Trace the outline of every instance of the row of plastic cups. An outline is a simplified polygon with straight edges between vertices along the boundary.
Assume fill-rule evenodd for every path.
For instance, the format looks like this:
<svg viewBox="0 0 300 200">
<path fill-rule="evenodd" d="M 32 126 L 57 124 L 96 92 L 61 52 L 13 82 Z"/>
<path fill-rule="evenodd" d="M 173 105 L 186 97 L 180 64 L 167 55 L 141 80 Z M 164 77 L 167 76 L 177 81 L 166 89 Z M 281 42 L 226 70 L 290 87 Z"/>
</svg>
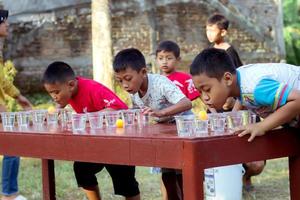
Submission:
<svg viewBox="0 0 300 200">
<path fill-rule="evenodd" d="M 212 132 L 217 133 L 224 133 L 226 128 L 229 130 L 233 130 L 238 127 L 252 123 L 255 123 L 256 115 L 248 111 L 240 111 L 236 112 L 230 112 L 222 113 L 208 114 L 208 119 L 202 119 L 197 116 L 193 115 L 187 115 L 175 116 L 177 131 L 179 136 L 200 136 L 208 134 L 209 127 Z"/>
</svg>

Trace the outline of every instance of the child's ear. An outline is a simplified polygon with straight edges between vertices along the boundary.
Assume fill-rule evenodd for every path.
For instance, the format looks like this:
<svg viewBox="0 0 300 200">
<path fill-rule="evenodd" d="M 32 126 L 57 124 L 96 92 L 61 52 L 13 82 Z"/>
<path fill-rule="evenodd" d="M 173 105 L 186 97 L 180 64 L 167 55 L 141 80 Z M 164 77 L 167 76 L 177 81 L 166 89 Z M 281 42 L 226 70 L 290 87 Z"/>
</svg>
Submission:
<svg viewBox="0 0 300 200">
<path fill-rule="evenodd" d="M 71 89 L 72 91 L 76 86 L 76 82 L 77 82 L 74 78 L 73 80 L 69 80 L 67 84 L 68 84 L 68 85 Z"/>
<path fill-rule="evenodd" d="M 232 73 L 228 72 L 225 72 L 223 76 L 223 80 L 225 81 L 226 86 L 231 86 L 233 82 L 233 77 Z"/>
<path fill-rule="evenodd" d="M 221 31 L 221 36 L 223 37 L 227 34 L 227 30 L 223 29 Z"/>
<path fill-rule="evenodd" d="M 181 57 L 180 56 L 176 58 L 178 60 L 176 61 L 181 61 Z"/>
<path fill-rule="evenodd" d="M 141 71 L 142 75 L 146 76 L 147 74 L 147 68 L 145 67 L 141 69 Z"/>
</svg>

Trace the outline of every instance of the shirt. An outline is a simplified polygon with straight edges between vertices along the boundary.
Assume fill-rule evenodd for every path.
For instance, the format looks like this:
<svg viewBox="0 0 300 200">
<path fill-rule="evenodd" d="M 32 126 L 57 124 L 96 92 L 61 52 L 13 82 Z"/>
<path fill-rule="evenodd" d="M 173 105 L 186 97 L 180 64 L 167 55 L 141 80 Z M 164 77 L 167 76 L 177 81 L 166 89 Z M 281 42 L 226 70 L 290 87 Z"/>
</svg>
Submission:
<svg viewBox="0 0 300 200">
<path fill-rule="evenodd" d="M 286 104 L 288 96 L 292 89 L 300 89 L 300 68 L 292 65 L 280 63 L 261 63 L 257 64 L 251 64 L 240 67 L 237 70 L 237 74 L 238 84 L 240 88 L 241 95 L 240 100 L 243 105 L 252 110 L 260 116 L 262 117 L 266 117 L 280 107 Z"/>
<path fill-rule="evenodd" d="M 78 113 L 93 112 L 101 110 L 107 108 L 111 108 L 116 110 L 121 109 L 126 109 L 128 108 L 126 104 L 115 94 L 109 89 L 100 83 L 97 82 L 93 80 L 87 79 L 81 77 L 77 77 L 78 85 L 78 90 L 76 94 L 69 100 L 69 103 L 76 112 Z"/>
<path fill-rule="evenodd" d="M 150 107 L 150 108 L 160 110 L 175 104 L 181 100 L 186 97 L 185 96 L 178 87 L 174 84 L 167 78 L 164 76 L 157 74 L 149 74 L 147 75 L 148 81 L 148 86 L 146 94 L 142 97 L 140 97 L 138 93 L 131 95 L 133 106 L 136 106 L 141 108 L 145 106 Z"/>
<path fill-rule="evenodd" d="M 181 90 L 186 97 L 192 101 L 200 96 L 200 93 L 196 90 L 194 85 L 192 79 L 191 75 L 181 72 L 174 72 L 170 74 L 166 77 L 170 80 Z"/>
</svg>

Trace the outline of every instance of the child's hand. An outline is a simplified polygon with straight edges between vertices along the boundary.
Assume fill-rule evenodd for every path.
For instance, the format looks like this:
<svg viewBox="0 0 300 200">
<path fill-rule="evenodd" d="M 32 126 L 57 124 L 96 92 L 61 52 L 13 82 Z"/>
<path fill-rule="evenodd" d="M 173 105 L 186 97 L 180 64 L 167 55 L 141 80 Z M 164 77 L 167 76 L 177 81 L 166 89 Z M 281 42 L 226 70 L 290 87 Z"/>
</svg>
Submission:
<svg viewBox="0 0 300 200">
<path fill-rule="evenodd" d="M 17 102 L 21 105 L 24 110 L 31 110 L 32 108 L 32 106 L 28 99 L 22 95 L 20 95 L 16 97 Z"/>
<path fill-rule="evenodd" d="M 245 135 L 250 134 L 250 136 L 248 140 L 248 142 L 249 142 L 253 141 L 256 136 L 261 136 L 265 134 L 266 132 L 263 128 L 261 124 L 262 123 L 256 123 L 254 124 L 249 124 L 245 126 L 237 128 L 236 130 L 235 128 L 235 133 L 239 133 L 238 134 L 239 137 L 243 137 Z"/>
<path fill-rule="evenodd" d="M 153 109 L 149 107 L 145 107 L 142 109 L 142 113 L 146 115 L 147 114 L 154 117 L 160 117 L 164 116 L 161 112 L 161 111 Z"/>
</svg>

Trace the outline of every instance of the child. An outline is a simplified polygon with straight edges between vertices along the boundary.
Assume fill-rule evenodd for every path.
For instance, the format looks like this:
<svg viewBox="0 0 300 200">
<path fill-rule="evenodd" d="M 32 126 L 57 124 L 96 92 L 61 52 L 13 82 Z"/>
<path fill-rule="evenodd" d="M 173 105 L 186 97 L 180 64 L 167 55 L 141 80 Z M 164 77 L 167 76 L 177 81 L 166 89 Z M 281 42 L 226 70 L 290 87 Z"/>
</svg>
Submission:
<svg viewBox="0 0 300 200">
<path fill-rule="evenodd" d="M 208 18 L 206 25 L 206 34 L 208 39 L 210 43 L 212 43 L 211 47 L 212 47 L 225 50 L 231 58 L 236 68 L 237 68 L 243 65 L 241 61 L 237 52 L 233 46 L 226 42 L 225 41 L 225 37 L 227 34 L 227 30 L 229 26 L 229 22 L 223 15 L 219 14 L 214 14 Z M 221 110 L 222 111 L 229 111 L 234 107 L 235 101 L 233 98 L 228 98 L 226 102 L 223 106 Z M 238 103 L 237 106 L 239 105 Z"/>
<path fill-rule="evenodd" d="M 200 95 L 198 91 L 196 90 L 192 81 L 191 75 L 187 74 L 188 73 L 178 72 L 176 69 L 177 65 L 181 58 L 180 57 L 180 49 L 178 45 L 174 42 L 172 41 L 164 41 L 159 44 L 157 49 L 156 52 L 156 61 L 162 72 L 162 75 L 166 76 L 169 79 L 184 93 L 186 97 L 192 101 L 199 97 Z"/>
<path fill-rule="evenodd" d="M 26 198 L 21 195 L 18 195 L 18 181 L 17 181 L 19 166 L 20 158 L 15 156 L 4 156 L 2 166 L 2 192 L 3 196 L 0 200 L 26 200 Z M 2 56 L 3 50 L 3 42 L 0 48 L 0 66 L 0 82 L 0 112 L 6 112 L 5 101 L 5 94 L 10 96 L 17 100 L 18 103 L 26 110 L 30 110 L 32 106 L 30 102 L 26 98 L 20 94 L 19 90 L 14 86 L 12 82 L 5 77 L 3 69 L 4 63 Z M 0 38 L 1 40 L 8 36 L 8 24 L 7 20 L 8 16 L 8 10 L 0 10 Z"/>
<path fill-rule="evenodd" d="M 225 50 L 232 60 L 235 67 L 237 68 L 243 65 L 240 59 L 238 54 L 233 46 L 226 42 L 225 41 L 225 36 L 227 35 L 227 31 L 229 26 L 229 22 L 223 15 L 215 14 L 208 18 L 206 25 L 206 32 L 208 40 L 212 43 L 212 47 Z M 243 165 L 246 171 L 243 178 L 244 188 L 248 191 L 253 189 L 251 182 L 251 176 L 257 175 L 261 173 L 265 165 L 266 161 L 257 161 L 253 162 L 245 163 Z M 219 111 L 227 111 L 243 109 L 239 102 L 234 100 L 235 99 L 231 97 L 226 99 L 227 100 L 223 106 Z"/>
<path fill-rule="evenodd" d="M 61 62 L 55 62 L 50 64 L 44 73 L 43 78 L 43 83 L 46 90 L 57 104 L 62 108 L 69 104 L 71 105 L 74 110 L 78 113 L 99 111 L 105 109 L 115 110 L 118 109 L 127 109 L 126 104 L 121 101 L 113 92 L 98 82 L 80 77 L 76 77 L 73 70 L 68 64 Z M 93 163 L 78 162 L 74 161 L 74 172 L 79 187 L 82 187 L 89 200 L 100 200 L 100 192 L 95 174 L 101 171 L 105 167 L 112 179 L 114 187 L 115 194 L 124 196 L 128 200 L 139 200 L 140 198 L 138 184 L 135 178 L 135 166 L 114 165 Z"/>
<path fill-rule="evenodd" d="M 180 56 L 180 48 L 175 42 L 171 41 L 162 41 L 158 46 L 156 52 L 156 61 L 158 65 L 162 72 L 162 75 L 166 76 L 170 80 L 183 92 L 186 97 L 192 101 L 200 96 L 199 92 L 196 90 L 192 81 L 191 75 L 181 72 L 177 72 L 176 68 L 181 59 Z M 163 195 L 163 199 L 168 200 L 167 193 L 172 193 L 176 192 L 176 188 L 178 191 L 181 181 L 181 174 L 177 174 L 175 170 L 165 170 L 164 176 L 163 176 L 166 187 L 166 189 L 162 183 L 161 190 Z M 185 114 L 192 114 L 189 109 L 189 112 L 185 112 Z"/>
<path fill-rule="evenodd" d="M 249 143 L 257 136 L 263 135 L 268 131 L 281 125 L 291 122 L 298 117 L 299 121 L 300 107 L 300 68 L 295 66 L 281 63 L 276 63 L 254 64 L 246 65 L 236 69 L 229 55 L 223 50 L 211 48 L 203 51 L 195 58 L 190 68 L 195 86 L 202 94 L 203 101 L 208 105 L 217 109 L 222 107 L 228 97 L 234 97 L 238 98 L 242 105 L 258 114 L 261 117 L 265 118 L 263 121 L 242 127 L 239 131 L 243 131 L 239 135 L 240 137 L 250 133 Z"/>
<path fill-rule="evenodd" d="M 133 105 L 143 108 L 144 114 L 149 114 L 157 118 L 159 122 L 165 121 L 164 118 L 178 114 L 191 109 L 192 105 L 190 101 L 185 96 L 176 85 L 164 76 L 156 74 L 148 74 L 146 68 L 146 63 L 144 57 L 140 51 L 133 48 L 120 51 L 115 57 L 113 64 L 116 80 L 120 83 L 125 90 L 131 94 Z M 179 195 L 176 190 L 168 194 L 168 198 L 176 200 L 178 199 L 182 199 L 182 191 Z M 163 170 L 162 175 L 163 182 L 166 174 L 173 170 L 169 169 Z M 182 181 L 180 181 L 179 185 L 182 185 Z M 168 192 L 168 185 L 166 185 L 167 190 Z"/>
</svg>

